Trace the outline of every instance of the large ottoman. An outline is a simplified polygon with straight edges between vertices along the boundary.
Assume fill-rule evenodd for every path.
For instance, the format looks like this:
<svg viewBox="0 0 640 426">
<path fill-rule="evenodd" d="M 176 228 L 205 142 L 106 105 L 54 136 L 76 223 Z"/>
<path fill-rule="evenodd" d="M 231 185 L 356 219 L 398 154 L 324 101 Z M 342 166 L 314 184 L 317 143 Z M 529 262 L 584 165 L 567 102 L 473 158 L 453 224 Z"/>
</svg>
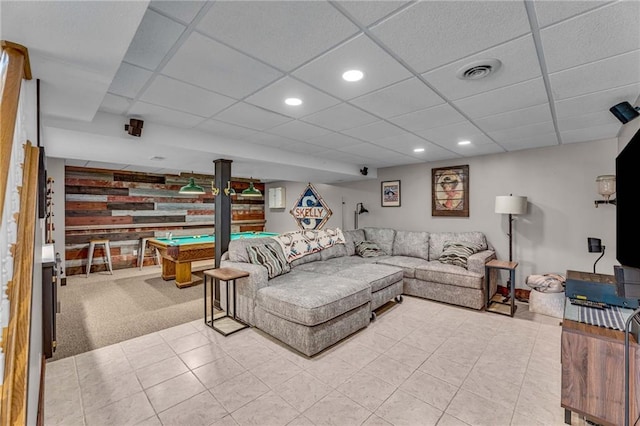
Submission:
<svg viewBox="0 0 640 426">
<path fill-rule="evenodd" d="M 370 324 L 370 314 L 371 288 L 366 281 L 362 281 L 302 271 L 294 271 L 272 280 L 272 284 L 257 291 L 255 311 L 255 326 L 304 354 L 310 357 Z"/>
</svg>

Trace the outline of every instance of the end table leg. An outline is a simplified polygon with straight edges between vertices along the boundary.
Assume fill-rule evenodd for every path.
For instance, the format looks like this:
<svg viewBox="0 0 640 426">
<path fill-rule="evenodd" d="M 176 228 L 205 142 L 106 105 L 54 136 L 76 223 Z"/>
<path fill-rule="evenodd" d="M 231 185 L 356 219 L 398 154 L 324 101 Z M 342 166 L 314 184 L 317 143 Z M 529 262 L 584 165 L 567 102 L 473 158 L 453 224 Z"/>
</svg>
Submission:
<svg viewBox="0 0 640 426">
<path fill-rule="evenodd" d="M 511 300 L 510 303 L 510 311 L 511 317 L 513 317 L 515 313 L 515 271 L 513 268 L 510 272 L 510 284 L 511 282 L 510 295 Z"/>
<path fill-rule="evenodd" d="M 564 413 L 564 423 L 566 424 L 571 425 L 571 411 L 565 408 Z"/>
</svg>

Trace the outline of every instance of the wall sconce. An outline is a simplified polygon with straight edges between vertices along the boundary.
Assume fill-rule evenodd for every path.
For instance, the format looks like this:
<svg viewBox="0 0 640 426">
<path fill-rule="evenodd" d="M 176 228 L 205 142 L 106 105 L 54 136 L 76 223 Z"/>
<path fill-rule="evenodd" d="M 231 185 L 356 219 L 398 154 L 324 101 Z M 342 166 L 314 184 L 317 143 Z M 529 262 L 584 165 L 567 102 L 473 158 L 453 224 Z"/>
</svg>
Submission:
<svg viewBox="0 0 640 426">
<path fill-rule="evenodd" d="M 354 212 L 354 229 L 358 229 L 358 216 L 361 214 L 365 213 L 369 213 L 369 211 L 364 207 L 363 203 L 356 203 L 356 208 Z"/>
<path fill-rule="evenodd" d="M 605 246 L 601 244 L 601 239 L 598 238 L 588 237 L 588 251 L 591 253 L 602 253 L 594 263 L 593 268 L 593 272 L 595 275 L 596 271 L 596 265 L 599 260 L 604 256 L 605 252 Z"/>
<path fill-rule="evenodd" d="M 604 199 L 595 201 L 595 207 L 597 208 L 599 204 L 611 204 L 616 205 L 616 199 L 610 199 L 611 195 L 613 195 L 616 191 L 616 175 L 601 175 L 596 178 L 597 187 L 597 191 Z"/>
</svg>

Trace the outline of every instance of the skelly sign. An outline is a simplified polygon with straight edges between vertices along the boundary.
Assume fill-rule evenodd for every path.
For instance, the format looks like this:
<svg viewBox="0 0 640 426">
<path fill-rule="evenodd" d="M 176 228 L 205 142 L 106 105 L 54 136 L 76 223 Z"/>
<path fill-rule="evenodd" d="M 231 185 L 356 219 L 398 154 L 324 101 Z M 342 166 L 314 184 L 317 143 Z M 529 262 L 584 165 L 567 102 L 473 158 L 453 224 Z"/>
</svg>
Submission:
<svg viewBox="0 0 640 426">
<path fill-rule="evenodd" d="M 306 230 L 321 229 L 333 213 L 310 182 L 303 191 L 293 207 L 289 212 L 294 218 L 300 228 Z"/>
</svg>

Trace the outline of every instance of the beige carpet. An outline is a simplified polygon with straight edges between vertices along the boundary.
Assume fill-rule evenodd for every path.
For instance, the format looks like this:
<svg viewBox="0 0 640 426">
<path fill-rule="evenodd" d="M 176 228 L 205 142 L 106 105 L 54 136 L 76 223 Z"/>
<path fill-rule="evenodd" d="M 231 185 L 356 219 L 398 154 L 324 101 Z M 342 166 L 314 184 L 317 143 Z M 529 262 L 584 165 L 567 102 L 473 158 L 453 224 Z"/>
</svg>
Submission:
<svg viewBox="0 0 640 426">
<path fill-rule="evenodd" d="M 51 361 L 60 359 L 202 318 L 204 314 L 203 296 L 204 289 L 202 283 L 196 286 L 178 289 L 173 281 L 165 281 L 160 276 L 160 268 L 150 267 L 140 271 L 136 269 L 114 271 L 114 276 L 104 272 L 96 274 L 92 273 L 89 278 L 79 275 L 68 277 L 66 286 L 58 286 L 58 300 L 60 304 L 60 311 L 57 315 L 56 339 L 57 347 Z M 202 272 L 194 272 L 194 275 L 202 277 Z"/>
</svg>

